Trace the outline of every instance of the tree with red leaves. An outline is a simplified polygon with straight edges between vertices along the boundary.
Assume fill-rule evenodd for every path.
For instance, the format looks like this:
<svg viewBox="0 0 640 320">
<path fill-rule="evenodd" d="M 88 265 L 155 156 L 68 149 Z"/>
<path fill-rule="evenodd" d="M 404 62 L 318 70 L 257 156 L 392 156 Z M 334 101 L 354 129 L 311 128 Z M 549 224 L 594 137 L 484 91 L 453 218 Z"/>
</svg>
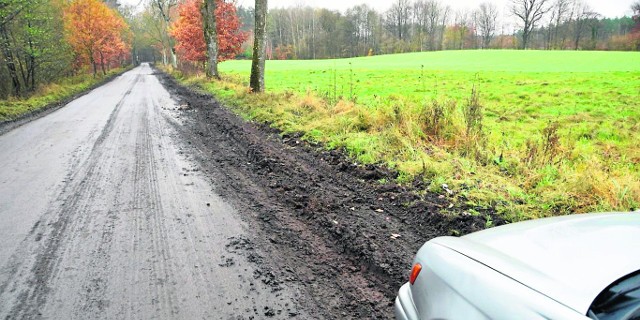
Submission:
<svg viewBox="0 0 640 320">
<path fill-rule="evenodd" d="M 116 12 L 99 0 L 74 0 L 64 11 L 64 26 L 67 40 L 76 54 L 77 65 L 81 66 L 90 63 L 93 67 L 93 75 L 97 75 L 97 66 L 101 67 L 102 71 L 106 76 L 106 67 L 117 65 L 126 59 L 130 53 L 130 43 L 131 33 L 123 18 Z"/>
<path fill-rule="evenodd" d="M 176 48 L 184 60 L 192 62 L 203 63 L 206 61 L 206 46 L 204 35 L 202 20 L 201 7 L 204 0 L 187 0 L 178 6 L 179 17 L 171 27 L 171 35 L 176 39 L 177 43 Z M 248 33 L 240 31 L 240 21 L 237 15 L 235 5 L 221 0 L 217 0 L 216 17 L 216 28 L 218 36 L 218 61 L 223 61 L 233 59 L 237 54 L 241 52 L 241 46 L 248 36 Z"/>
</svg>

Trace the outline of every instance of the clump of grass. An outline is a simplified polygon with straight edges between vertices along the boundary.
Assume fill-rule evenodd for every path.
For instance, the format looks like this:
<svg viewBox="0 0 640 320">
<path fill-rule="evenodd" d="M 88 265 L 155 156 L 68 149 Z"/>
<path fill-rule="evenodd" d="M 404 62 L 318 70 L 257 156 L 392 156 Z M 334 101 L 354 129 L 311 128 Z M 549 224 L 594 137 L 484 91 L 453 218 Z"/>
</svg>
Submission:
<svg viewBox="0 0 640 320">
<path fill-rule="evenodd" d="M 479 94 L 475 87 L 474 87 L 466 105 L 463 112 L 466 128 L 466 135 L 469 137 L 474 137 L 478 138 L 482 135 L 483 125 L 483 107 L 480 102 Z"/>
<path fill-rule="evenodd" d="M 559 129 L 559 123 L 555 122 L 551 122 L 542 130 L 540 141 L 529 139 L 526 142 L 526 148 L 524 162 L 526 165 L 539 168 L 539 167 L 549 165 L 555 165 L 557 161 L 561 161 L 563 159 L 559 159 L 561 152 Z"/>
<path fill-rule="evenodd" d="M 480 161 L 482 147 L 484 149 L 485 143 L 483 129 L 483 107 L 480 101 L 479 94 L 474 85 L 471 94 L 463 108 L 463 112 L 465 127 L 465 142 L 464 155 L 471 156 Z"/>
<path fill-rule="evenodd" d="M 453 138 L 455 134 L 455 129 L 452 130 L 455 126 L 454 118 L 457 107 L 456 101 L 452 100 L 442 102 L 435 99 L 426 104 L 421 114 L 422 118 L 422 122 L 424 125 L 423 129 L 429 139 L 433 142 L 441 145 Z"/>
</svg>

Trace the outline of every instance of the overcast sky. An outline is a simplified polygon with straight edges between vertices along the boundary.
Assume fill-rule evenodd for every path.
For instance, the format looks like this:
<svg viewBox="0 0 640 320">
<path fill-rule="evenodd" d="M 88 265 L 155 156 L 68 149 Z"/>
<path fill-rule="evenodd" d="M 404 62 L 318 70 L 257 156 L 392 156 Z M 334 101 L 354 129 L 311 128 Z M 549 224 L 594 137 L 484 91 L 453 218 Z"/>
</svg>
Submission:
<svg viewBox="0 0 640 320">
<path fill-rule="evenodd" d="M 358 4 L 366 3 L 381 12 L 386 10 L 390 7 L 393 0 L 375 0 L 371 1 L 355 0 L 268 0 L 270 8 L 294 6 L 300 4 L 339 10 L 343 11 Z M 634 0 L 586 0 L 595 11 L 607 17 L 618 17 L 626 15 L 631 15 L 630 7 Z M 476 8 L 481 1 L 474 0 L 446 0 L 442 2 L 448 4 L 455 9 L 469 9 Z M 508 0 L 493 0 L 498 6 L 503 9 L 507 7 Z M 253 6 L 254 0 L 237 0 L 239 5 L 248 6 Z M 120 3 L 134 5 L 140 4 L 141 0 L 120 0 Z"/>
</svg>

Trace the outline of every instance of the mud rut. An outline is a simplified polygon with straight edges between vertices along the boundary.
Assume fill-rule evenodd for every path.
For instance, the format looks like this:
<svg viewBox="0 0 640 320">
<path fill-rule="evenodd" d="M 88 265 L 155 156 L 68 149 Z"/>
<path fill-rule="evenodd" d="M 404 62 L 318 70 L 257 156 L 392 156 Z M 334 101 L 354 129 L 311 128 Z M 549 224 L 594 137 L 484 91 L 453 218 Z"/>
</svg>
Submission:
<svg viewBox="0 0 640 320">
<path fill-rule="evenodd" d="M 199 151 L 194 157 L 217 187 L 216 192 L 232 203 L 255 232 L 255 239 L 241 239 L 236 249 L 260 247 L 262 255 L 249 252 L 251 260 L 261 265 L 259 277 L 275 288 L 282 282 L 293 282 L 303 285 L 312 301 L 306 302 L 319 318 L 393 318 L 392 307 L 397 289 L 406 281 L 413 255 L 425 241 L 437 236 L 472 232 L 484 228 L 486 218 L 461 214 L 453 219 L 437 213 L 450 206 L 447 198 L 437 194 L 417 195 L 422 185 L 402 187 L 393 184 L 381 185 L 377 181 L 382 178 L 393 178 L 394 173 L 375 166 L 362 167 L 352 164 L 340 151 L 327 151 L 320 146 L 307 144 L 296 136 L 285 136 L 264 124 L 247 123 L 220 105 L 210 96 L 179 85 L 168 75 L 158 72 L 157 76 L 182 107 L 178 111 L 182 120 L 176 127 L 186 142 Z M 495 224 L 502 222 L 493 212 L 482 212 L 492 216 Z M 466 208 L 455 207 L 448 210 L 463 212 Z"/>
</svg>

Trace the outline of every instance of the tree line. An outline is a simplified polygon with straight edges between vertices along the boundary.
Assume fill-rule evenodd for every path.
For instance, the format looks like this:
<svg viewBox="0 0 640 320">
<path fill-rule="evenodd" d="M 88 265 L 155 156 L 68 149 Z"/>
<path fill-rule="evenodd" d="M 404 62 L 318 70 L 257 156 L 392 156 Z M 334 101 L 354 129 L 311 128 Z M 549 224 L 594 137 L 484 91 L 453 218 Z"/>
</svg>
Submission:
<svg viewBox="0 0 640 320">
<path fill-rule="evenodd" d="M 443 0 L 394 0 L 390 9 L 381 13 L 365 4 L 352 7 L 345 12 L 302 6 L 267 10 L 267 0 L 256 0 L 254 8 L 237 8 L 232 0 L 149 0 L 141 12 L 119 5 L 117 0 L 5 0 L 0 3 L 0 97 L 30 95 L 41 85 L 80 73 L 105 74 L 110 68 L 140 61 L 160 61 L 166 64 L 204 68 L 208 77 L 218 77 L 217 65 L 220 61 L 240 57 L 252 58 L 251 89 L 259 93 L 264 87 L 264 67 L 266 59 L 305 59 L 334 58 L 421 51 L 468 49 L 503 49 L 507 48 L 558 49 L 640 50 L 640 0 L 633 5 L 633 17 L 605 18 L 595 12 L 582 0 L 511 0 L 507 16 L 520 22 L 514 30 L 509 31 L 504 16 L 492 2 L 483 2 L 473 9 L 453 11 Z"/>
<path fill-rule="evenodd" d="M 454 10 L 442 0 L 394 0 L 391 7 L 386 12 L 379 12 L 366 4 L 355 6 L 343 12 L 300 5 L 294 7 L 273 9 L 269 11 L 268 36 L 268 56 L 273 59 L 300 59 L 335 58 L 422 51 L 473 49 L 517 49 L 598 50 L 638 50 L 639 4 L 634 4 L 634 17 L 606 18 L 596 12 L 583 0 L 513 0 L 509 3 L 508 12 L 501 12 L 493 2 L 485 2 L 467 10 Z M 253 8 L 239 7 L 238 14 L 247 31 L 252 29 Z M 517 21 L 516 25 L 510 25 L 507 21 Z"/>
<path fill-rule="evenodd" d="M 19 97 L 32 94 L 40 85 L 85 72 L 95 75 L 99 72 L 106 74 L 108 69 L 126 64 L 129 60 L 132 34 L 122 14 L 102 1 L 96 0 L 5 0 L 0 3 L 0 58 L 0 98 L 5 98 L 10 95 Z"/>
</svg>

